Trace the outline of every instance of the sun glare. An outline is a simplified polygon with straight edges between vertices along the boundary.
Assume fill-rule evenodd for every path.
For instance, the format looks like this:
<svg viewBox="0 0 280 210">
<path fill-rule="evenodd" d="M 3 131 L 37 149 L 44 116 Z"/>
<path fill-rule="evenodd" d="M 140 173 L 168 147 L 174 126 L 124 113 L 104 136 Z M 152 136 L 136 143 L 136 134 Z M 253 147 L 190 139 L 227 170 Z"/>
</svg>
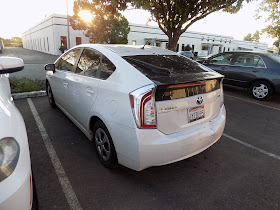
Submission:
<svg viewBox="0 0 280 210">
<path fill-rule="evenodd" d="M 91 21 L 92 17 L 92 14 L 88 11 L 81 11 L 78 13 L 78 17 L 79 15 L 83 20 L 87 22 Z"/>
</svg>

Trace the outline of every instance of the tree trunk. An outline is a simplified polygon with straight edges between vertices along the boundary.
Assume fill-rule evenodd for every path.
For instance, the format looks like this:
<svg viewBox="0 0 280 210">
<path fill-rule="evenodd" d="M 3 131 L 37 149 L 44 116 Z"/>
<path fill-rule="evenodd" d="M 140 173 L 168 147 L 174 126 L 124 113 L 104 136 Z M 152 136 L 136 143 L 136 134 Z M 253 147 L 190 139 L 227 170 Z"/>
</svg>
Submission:
<svg viewBox="0 0 280 210">
<path fill-rule="evenodd" d="M 280 36 L 278 39 L 278 55 L 280 55 Z"/>
<path fill-rule="evenodd" d="M 168 47 L 167 47 L 168 49 L 173 51 L 176 52 L 177 45 L 180 35 L 181 34 L 174 32 L 176 33 L 174 33 L 170 36 L 169 37 Z"/>
</svg>

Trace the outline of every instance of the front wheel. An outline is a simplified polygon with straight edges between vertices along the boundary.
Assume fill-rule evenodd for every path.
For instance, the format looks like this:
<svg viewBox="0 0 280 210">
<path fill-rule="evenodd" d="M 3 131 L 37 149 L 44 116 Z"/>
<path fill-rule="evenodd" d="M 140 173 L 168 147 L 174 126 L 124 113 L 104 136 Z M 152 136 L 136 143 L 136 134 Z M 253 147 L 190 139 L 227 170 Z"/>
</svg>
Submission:
<svg viewBox="0 0 280 210">
<path fill-rule="evenodd" d="M 108 130 L 102 121 L 97 121 L 93 128 L 93 135 L 94 141 L 96 148 L 97 153 L 100 161 L 105 167 L 109 168 L 113 168 L 117 166 L 118 164 L 117 156 L 114 145 L 112 139 Z"/>
<path fill-rule="evenodd" d="M 273 89 L 271 85 L 268 82 L 264 81 L 255 81 L 251 86 L 250 90 L 251 96 L 255 99 L 265 101 L 263 100 L 267 100 L 272 96 L 273 92 Z"/>
<path fill-rule="evenodd" d="M 50 106 L 53 108 L 57 107 L 56 106 L 54 97 L 52 91 L 51 87 L 48 81 L 46 85 L 47 87 L 46 86 L 47 92 L 47 94 Z"/>
</svg>

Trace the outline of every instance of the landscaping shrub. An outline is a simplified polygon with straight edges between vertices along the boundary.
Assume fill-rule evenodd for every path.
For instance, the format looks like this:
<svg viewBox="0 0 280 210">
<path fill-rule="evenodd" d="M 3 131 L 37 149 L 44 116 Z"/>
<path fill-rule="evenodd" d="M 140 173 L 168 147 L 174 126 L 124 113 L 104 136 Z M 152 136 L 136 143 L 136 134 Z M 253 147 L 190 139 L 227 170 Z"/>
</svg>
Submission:
<svg viewBox="0 0 280 210">
<path fill-rule="evenodd" d="M 11 77 L 13 78 L 9 78 L 10 82 L 11 90 L 12 93 L 19 93 L 36 91 L 45 90 L 45 80 L 41 79 L 32 79 L 23 77 L 21 78 L 15 78 Z"/>
</svg>

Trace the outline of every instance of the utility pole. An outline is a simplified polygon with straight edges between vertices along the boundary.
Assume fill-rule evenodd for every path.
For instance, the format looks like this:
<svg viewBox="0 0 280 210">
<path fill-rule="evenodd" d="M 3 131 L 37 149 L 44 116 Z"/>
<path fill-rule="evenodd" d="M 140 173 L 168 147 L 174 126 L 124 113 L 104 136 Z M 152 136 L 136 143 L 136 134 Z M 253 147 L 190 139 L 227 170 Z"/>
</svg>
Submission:
<svg viewBox="0 0 280 210">
<path fill-rule="evenodd" d="M 68 7 L 68 0 L 66 0 L 67 15 L 67 25 L 68 39 L 68 44 L 67 49 L 70 49 L 70 35 L 69 22 Z"/>
</svg>

